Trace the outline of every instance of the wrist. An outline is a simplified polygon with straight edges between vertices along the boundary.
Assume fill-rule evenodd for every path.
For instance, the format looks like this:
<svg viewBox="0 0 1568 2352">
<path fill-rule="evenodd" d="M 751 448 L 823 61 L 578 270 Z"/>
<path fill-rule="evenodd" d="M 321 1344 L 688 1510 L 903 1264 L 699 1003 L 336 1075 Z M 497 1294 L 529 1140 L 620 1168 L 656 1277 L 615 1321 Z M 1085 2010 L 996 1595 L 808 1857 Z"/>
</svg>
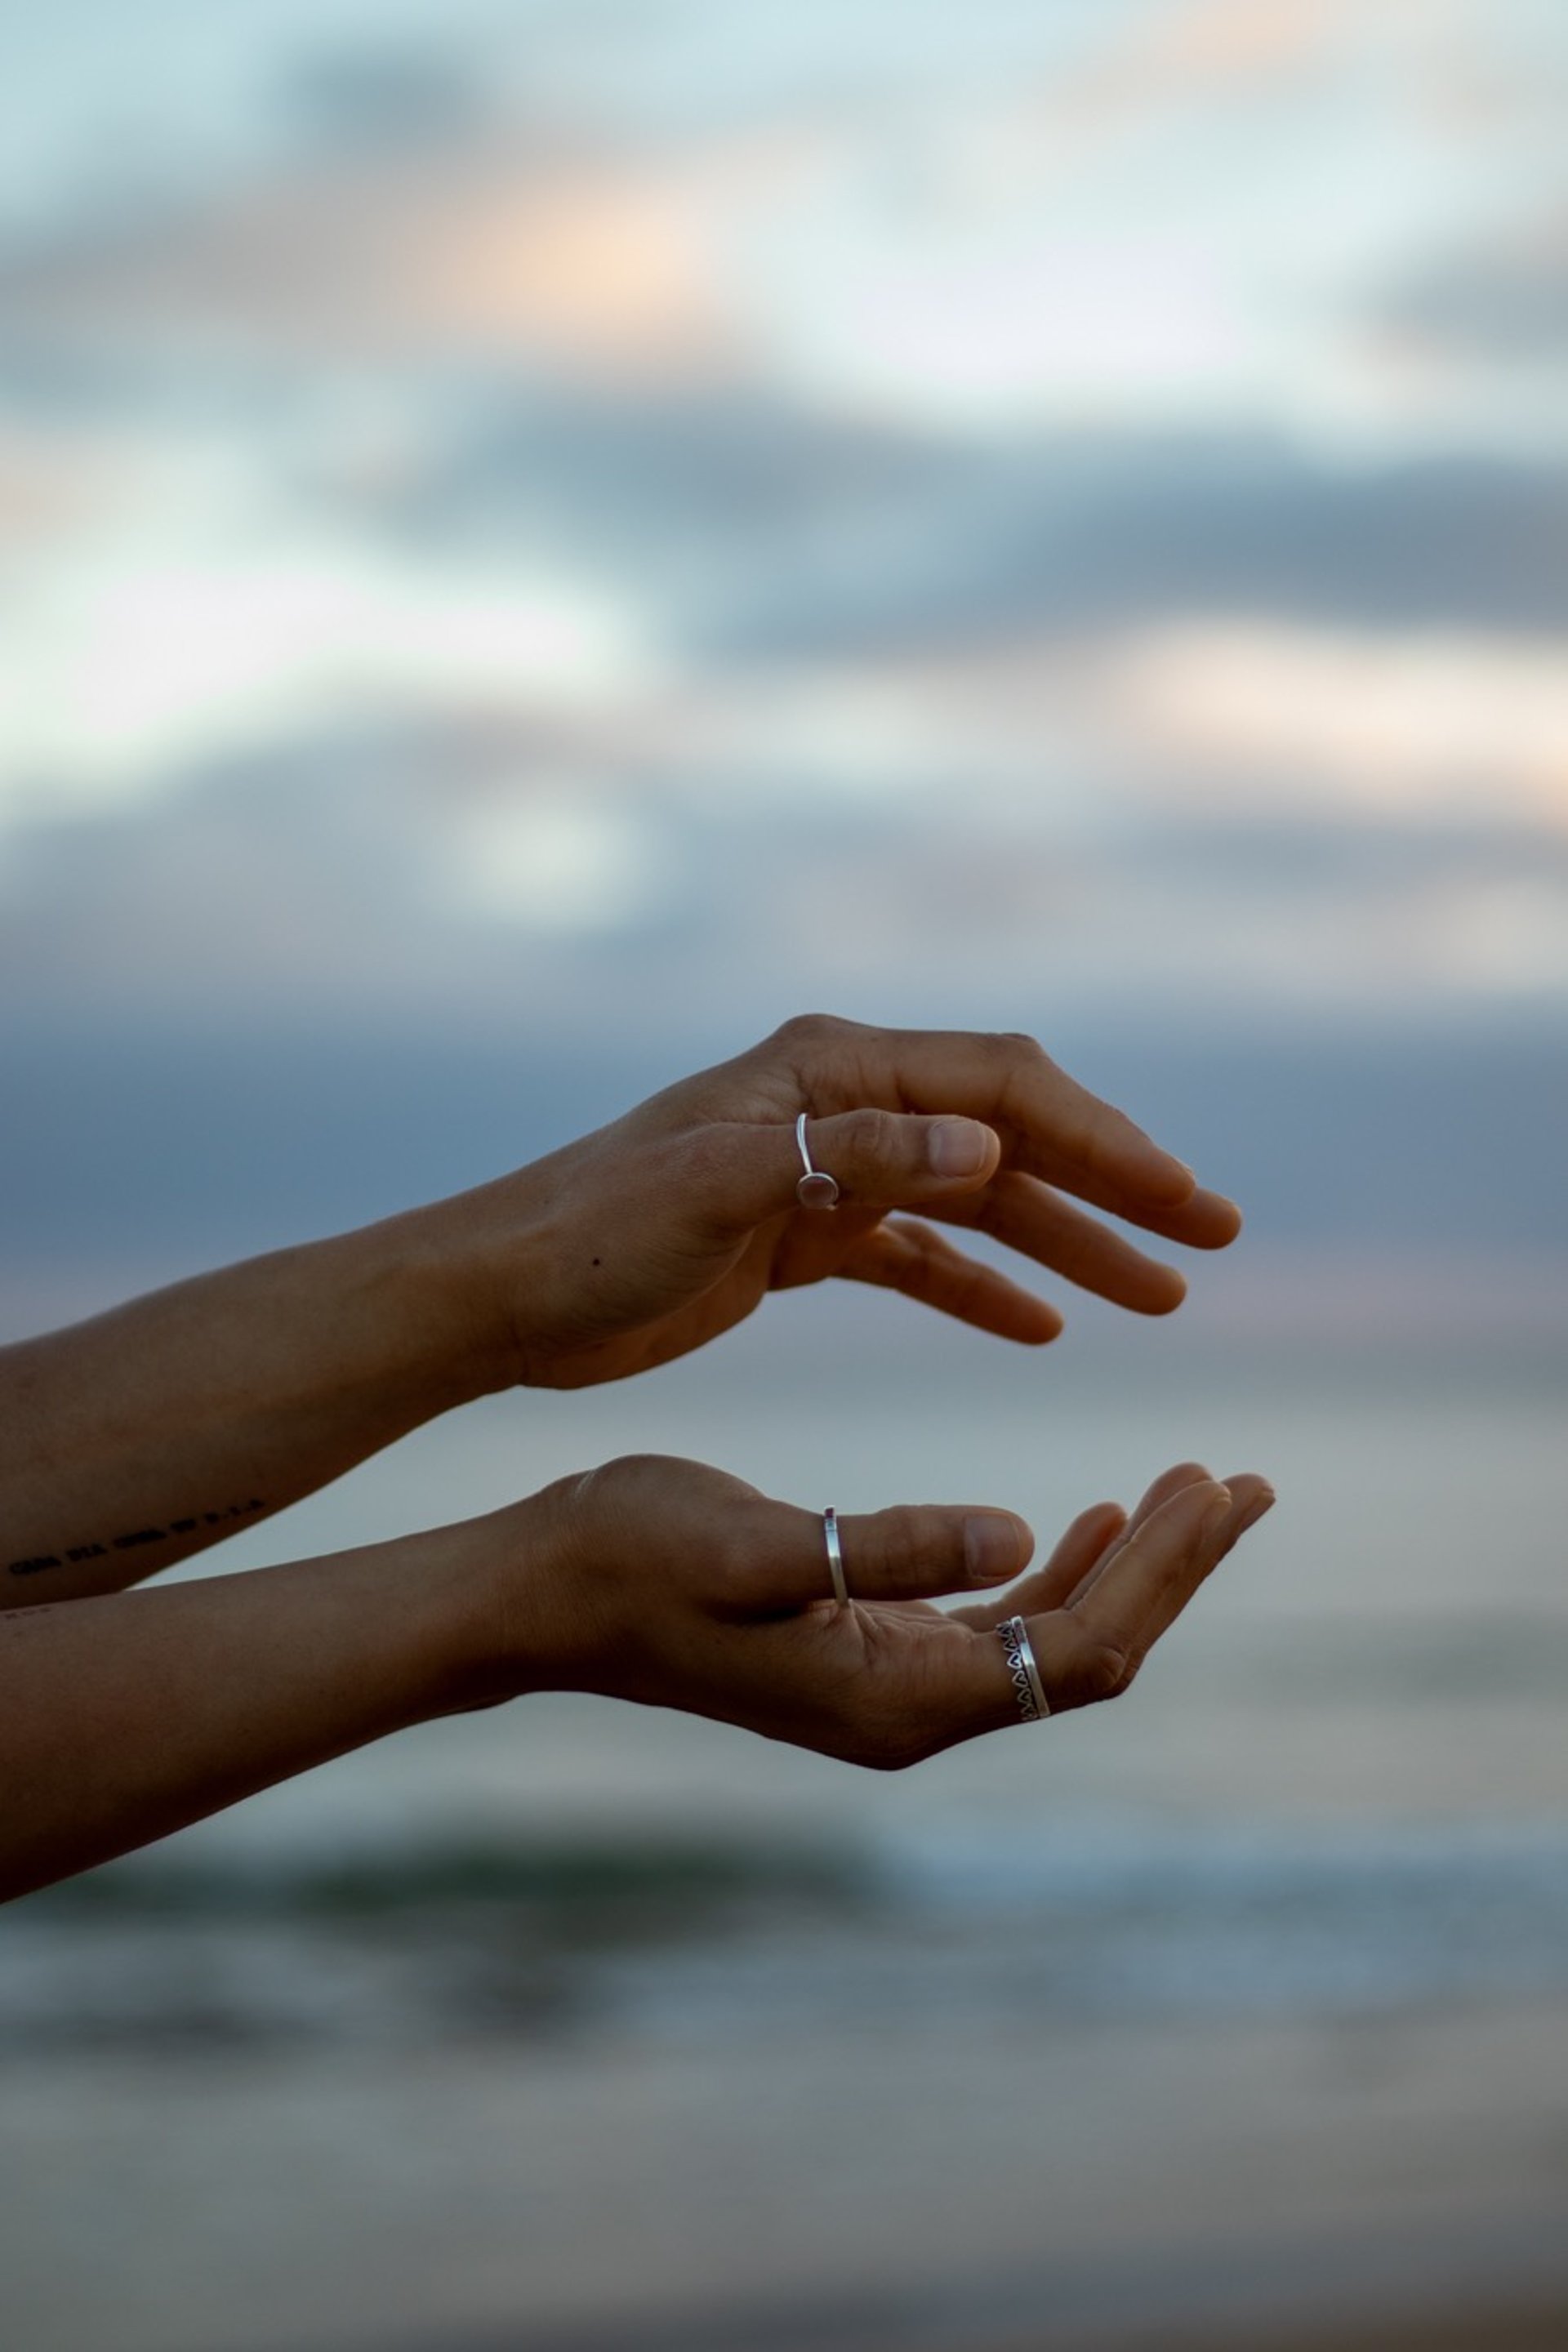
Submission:
<svg viewBox="0 0 1568 2352">
<path fill-rule="evenodd" d="M 369 1726 L 364 1736 L 377 1736 L 483 1706 L 502 1695 L 493 1687 L 494 1621 L 484 1575 L 483 1546 L 476 1540 L 479 1522 L 460 1522 L 427 1529 L 305 1565 L 326 1575 L 342 1629 L 342 1654 L 366 1697 L 378 1693 L 383 1719 Z"/>
<path fill-rule="evenodd" d="M 471 1704 L 494 1704 L 533 1691 L 593 1687 L 589 1659 L 594 1639 L 589 1588 L 572 1544 L 574 1495 L 581 1482 L 574 1475 L 470 1523 L 466 1530 L 474 1587 L 481 1596 L 474 1622 L 477 1640 L 465 1669 L 466 1679 L 477 1694 Z"/>
<path fill-rule="evenodd" d="M 540 1256 L 538 1205 L 523 1172 L 400 1216 L 374 1230 L 390 1244 L 411 1329 L 419 1333 L 428 1377 L 443 1390 L 443 1410 L 517 1386 L 521 1376 L 521 1344 L 516 1302 L 535 1288 L 529 1267 Z"/>
<path fill-rule="evenodd" d="M 463 1402 L 527 1383 L 535 1328 L 541 1318 L 560 1250 L 552 1251 L 550 1188 L 543 1165 L 523 1169 L 397 1220 L 407 1231 L 408 1246 L 444 1334 L 449 1370 L 463 1390 Z"/>
</svg>

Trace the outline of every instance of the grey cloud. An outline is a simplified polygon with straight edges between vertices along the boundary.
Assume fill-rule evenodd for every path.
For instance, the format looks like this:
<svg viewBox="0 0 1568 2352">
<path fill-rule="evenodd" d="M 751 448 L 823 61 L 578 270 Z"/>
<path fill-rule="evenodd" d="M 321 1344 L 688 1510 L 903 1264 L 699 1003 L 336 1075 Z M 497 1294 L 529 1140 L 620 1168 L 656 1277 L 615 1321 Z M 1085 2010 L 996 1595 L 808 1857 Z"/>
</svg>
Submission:
<svg viewBox="0 0 1568 2352">
<path fill-rule="evenodd" d="M 479 720 L 331 730 L 190 776 L 161 799 L 90 821 L 35 826 L 12 835 L 0 944 L 0 999 L 40 1024 L 134 1012 L 156 1029 L 209 1023 L 247 1036 L 323 1020 L 381 1034 L 434 1026 L 598 1048 L 605 1038 L 681 1037 L 700 1052 L 819 999 L 892 1019 L 919 999 L 933 1017 L 1019 1025 L 1035 1003 L 1077 1000 L 1119 1016 L 1154 995 L 1163 1022 L 1220 1017 L 1244 968 L 1259 1006 L 1288 981 L 1331 941 L 1341 970 L 1384 969 L 1390 929 L 1404 914 L 1493 885 L 1561 896 L 1568 921 L 1568 842 L 1527 825 L 1356 824 L 1268 815 L 1166 814 L 1154 797 L 1079 807 L 1067 826 L 965 772 L 892 798 L 829 792 L 803 770 L 795 791 L 769 743 L 722 740 L 702 757 L 639 744 L 630 727 L 611 753 L 590 715 L 578 739 L 563 722 L 547 738 Z M 473 858 L 490 856 L 491 821 L 539 795 L 552 808 L 580 804 L 651 851 L 646 889 L 578 927 L 541 919 L 537 898 L 473 887 Z M 1332 989 L 1317 988 L 1320 1017 L 1333 1024 Z M 745 761 L 769 761 L 761 788 Z"/>
<path fill-rule="evenodd" d="M 291 61 L 277 79 L 277 105 L 287 125 L 310 145 L 322 144 L 337 154 L 462 139 L 484 121 L 489 110 L 479 58 L 428 41 L 406 45 L 322 47 Z"/>
<path fill-rule="evenodd" d="M 1458 255 L 1391 295 L 1381 316 L 1388 328 L 1455 351 L 1504 361 L 1568 360 L 1568 210 L 1524 238 Z"/>
<path fill-rule="evenodd" d="M 1280 899 L 1457 884 L 1478 886 L 1529 879 L 1562 888 L 1568 912 L 1568 834 L 1526 824 L 1379 819 L 1363 814 L 1351 824 L 1304 817 L 1295 808 L 1252 817 L 1231 811 L 1166 815 L 1155 809 L 1117 845 L 1118 870 L 1126 876 L 1159 877 L 1173 888 L 1203 873 L 1222 873 L 1227 887 L 1259 888 Z"/>
<path fill-rule="evenodd" d="M 1542 630 L 1568 625 L 1568 483 L 1559 472 L 1520 463 L 1435 458 L 1351 473 L 1317 467 L 1283 443 L 1262 440 L 1055 438 L 975 448 L 832 423 L 761 398 L 719 397 L 639 404 L 557 396 L 540 389 L 476 400 L 467 424 L 447 429 L 418 482 L 384 520 L 416 541 L 477 541 L 496 551 L 547 548 L 635 584 L 689 646 L 711 657 L 799 658 L 1049 629 L 1068 633 L 1194 610 L 1260 613 L 1373 628 L 1443 625 Z"/>
</svg>

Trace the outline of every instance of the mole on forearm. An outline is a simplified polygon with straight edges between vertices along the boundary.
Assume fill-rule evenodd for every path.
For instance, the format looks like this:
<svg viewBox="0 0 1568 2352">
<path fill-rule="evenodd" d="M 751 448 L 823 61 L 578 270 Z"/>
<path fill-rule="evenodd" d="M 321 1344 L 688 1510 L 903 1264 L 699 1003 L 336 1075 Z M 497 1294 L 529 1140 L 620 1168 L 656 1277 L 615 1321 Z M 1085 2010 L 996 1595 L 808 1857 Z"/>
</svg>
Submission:
<svg viewBox="0 0 1568 2352">
<path fill-rule="evenodd" d="M 26 1578 L 147 1546 L 181 1540 L 191 1536 L 230 1528 L 232 1524 L 264 1511 L 268 1507 L 260 1498 L 251 1499 L 172 1518 L 167 1523 L 133 1528 L 100 1540 L 84 1542 L 11 1560 L 6 1565 L 6 1574 L 16 1578 Z"/>
</svg>

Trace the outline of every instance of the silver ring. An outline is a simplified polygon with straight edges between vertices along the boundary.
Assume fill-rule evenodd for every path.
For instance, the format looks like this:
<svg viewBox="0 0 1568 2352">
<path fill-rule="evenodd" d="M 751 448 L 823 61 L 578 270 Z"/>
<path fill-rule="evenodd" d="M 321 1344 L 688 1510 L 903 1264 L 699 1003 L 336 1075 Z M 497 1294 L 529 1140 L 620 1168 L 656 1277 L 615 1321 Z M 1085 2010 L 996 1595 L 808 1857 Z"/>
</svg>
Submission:
<svg viewBox="0 0 1568 2352">
<path fill-rule="evenodd" d="M 1023 1617 L 1016 1616 L 1003 1622 L 996 1629 L 1004 1648 L 1020 1718 L 1026 1723 L 1044 1719 L 1051 1714 Z"/>
<path fill-rule="evenodd" d="M 803 1110 L 796 1118 L 795 1139 L 805 1171 L 796 1182 L 796 1196 L 803 1206 L 813 1210 L 832 1210 L 839 1199 L 839 1185 L 831 1175 L 816 1168 L 811 1159 L 806 1138 L 807 1113 Z"/>
<path fill-rule="evenodd" d="M 835 1600 L 841 1608 L 848 1605 L 849 1598 L 846 1581 L 836 1510 L 833 1507 L 826 1507 L 822 1515 L 828 1565 Z"/>
</svg>

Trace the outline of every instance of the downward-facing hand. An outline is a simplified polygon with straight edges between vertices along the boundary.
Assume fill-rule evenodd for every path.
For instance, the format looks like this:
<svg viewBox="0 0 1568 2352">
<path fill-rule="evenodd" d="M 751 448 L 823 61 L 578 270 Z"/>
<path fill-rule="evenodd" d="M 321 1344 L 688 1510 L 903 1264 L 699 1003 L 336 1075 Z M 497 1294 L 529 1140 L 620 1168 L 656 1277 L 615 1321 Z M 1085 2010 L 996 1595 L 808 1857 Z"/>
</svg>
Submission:
<svg viewBox="0 0 1568 2352">
<path fill-rule="evenodd" d="M 1057 1308 L 949 1239 L 952 1230 L 985 1233 L 1027 1261 L 1137 1313 L 1165 1314 L 1185 1295 L 1182 1275 L 1135 1247 L 1106 1217 L 1185 1245 L 1215 1250 L 1235 1239 L 1240 1214 L 1121 1113 L 1078 1085 L 1030 1039 L 1013 1035 L 886 1030 L 815 1015 L 792 1022 L 740 1057 L 673 1086 L 606 1128 L 469 1199 L 475 1268 L 508 1318 L 514 1375 L 522 1383 L 569 1388 L 624 1377 L 689 1351 L 748 1316 L 766 1293 L 836 1276 L 886 1286 L 1009 1340 L 1041 1344 L 1062 1328 Z M 795 1121 L 805 1112 L 810 1155 L 840 1186 L 839 1205 L 826 1212 L 799 1204 Z"/>
</svg>

